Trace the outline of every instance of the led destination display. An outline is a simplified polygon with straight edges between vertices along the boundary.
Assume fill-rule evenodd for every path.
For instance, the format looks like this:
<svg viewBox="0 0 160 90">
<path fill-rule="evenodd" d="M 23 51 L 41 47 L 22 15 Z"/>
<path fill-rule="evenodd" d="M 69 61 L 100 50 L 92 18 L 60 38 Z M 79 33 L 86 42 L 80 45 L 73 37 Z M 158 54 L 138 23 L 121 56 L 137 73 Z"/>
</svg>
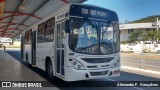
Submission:
<svg viewBox="0 0 160 90">
<path fill-rule="evenodd" d="M 73 16 L 77 16 L 89 18 L 103 19 L 108 20 L 112 19 L 114 21 L 118 21 L 118 18 L 115 12 L 111 11 L 107 9 L 94 7 L 95 6 L 90 6 L 76 5 L 72 5 L 70 9 L 70 15 Z M 116 15 L 116 19 L 115 17 Z"/>
</svg>

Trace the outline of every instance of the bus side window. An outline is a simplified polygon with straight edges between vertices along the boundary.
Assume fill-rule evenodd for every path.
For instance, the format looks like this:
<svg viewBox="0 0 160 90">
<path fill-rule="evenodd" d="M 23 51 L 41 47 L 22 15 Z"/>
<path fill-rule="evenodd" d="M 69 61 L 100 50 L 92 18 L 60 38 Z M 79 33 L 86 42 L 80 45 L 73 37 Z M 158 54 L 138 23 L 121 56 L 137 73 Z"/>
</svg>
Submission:
<svg viewBox="0 0 160 90">
<path fill-rule="evenodd" d="M 57 24 L 57 48 L 60 48 L 60 24 Z"/>
<path fill-rule="evenodd" d="M 31 38 L 32 30 L 31 28 L 28 32 L 29 36 L 28 34 L 28 44 L 31 44 Z"/>
<path fill-rule="evenodd" d="M 45 35 L 45 41 L 48 42 L 52 42 L 54 39 L 54 30 L 55 20 L 56 19 L 52 18 L 51 19 L 47 21 Z"/>
<path fill-rule="evenodd" d="M 38 32 L 37 39 L 37 43 L 43 43 L 44 41 L 45 28 L 45 22 L 41 23 L 38 27 Z"/>
<path fill-rule="evenodd" d="M 25 32 L 25 44 L 27 44 L 27 32 Z"/>
<path fill-rule="evenodd" d="M 31 42 L 31 35 L 32 29 L 30 30 L 25 32 L 25 44 L 30 44 Z"/>
<path fill-rule="evenodd" d="M 62 48 L 64 48 L 64 46 L 65 40 L 64 42 L 65 38 L 65 24 L 66 23 L 62 22 L 62 33 L 61 31 L 62 35 L 61 33 L 62 37 L 61 35 L 62 41 Z"/>
</svg>

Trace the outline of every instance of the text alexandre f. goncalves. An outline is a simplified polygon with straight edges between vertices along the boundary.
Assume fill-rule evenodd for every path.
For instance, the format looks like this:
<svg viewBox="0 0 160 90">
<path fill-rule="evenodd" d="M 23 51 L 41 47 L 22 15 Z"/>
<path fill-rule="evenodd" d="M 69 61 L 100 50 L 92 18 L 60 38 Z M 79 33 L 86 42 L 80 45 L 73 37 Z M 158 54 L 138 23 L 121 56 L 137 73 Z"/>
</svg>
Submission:
<svg viewBox="0 0 160 90">
<path fill-rule="evenodd" d="M 123 83 L 119 82 L 118 84 L 117 82 L 117 86 L 122 87 L 158 87 L 159 85 L 155 83 Z"/>
</svg>

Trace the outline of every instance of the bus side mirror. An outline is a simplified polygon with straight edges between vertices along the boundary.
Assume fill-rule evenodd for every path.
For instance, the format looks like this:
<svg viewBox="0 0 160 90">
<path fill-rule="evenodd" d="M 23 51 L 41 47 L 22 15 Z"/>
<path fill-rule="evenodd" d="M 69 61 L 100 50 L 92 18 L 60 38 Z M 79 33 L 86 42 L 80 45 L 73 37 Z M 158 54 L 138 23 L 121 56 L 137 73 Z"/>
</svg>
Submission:
<svg viewBox="0 0 160 90">
<path fill-rule="evenodd" d="M 66 33 L 70 33 L 70 21 L 68 20 L 66 20 L 65 25 L 65 31 Z"/>
</svg>

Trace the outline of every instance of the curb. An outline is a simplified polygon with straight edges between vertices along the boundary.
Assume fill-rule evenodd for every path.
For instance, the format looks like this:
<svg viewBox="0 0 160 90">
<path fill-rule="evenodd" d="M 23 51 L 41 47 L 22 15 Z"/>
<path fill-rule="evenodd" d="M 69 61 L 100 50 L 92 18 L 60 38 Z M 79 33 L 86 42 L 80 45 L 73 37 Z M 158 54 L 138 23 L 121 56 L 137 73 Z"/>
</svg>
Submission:
<svg viewBox="0 0 160 90">
<path fill-rule="evenodd" d="M 156 71 L 149 70 L 138 68 L 131 67 L 125 66 L 121 66 L 121 69 L 128 69 L 133 70 L 140 71 L 144 72 L 149 73 L 160 75 L 160 72 Z"/>
</svg>

